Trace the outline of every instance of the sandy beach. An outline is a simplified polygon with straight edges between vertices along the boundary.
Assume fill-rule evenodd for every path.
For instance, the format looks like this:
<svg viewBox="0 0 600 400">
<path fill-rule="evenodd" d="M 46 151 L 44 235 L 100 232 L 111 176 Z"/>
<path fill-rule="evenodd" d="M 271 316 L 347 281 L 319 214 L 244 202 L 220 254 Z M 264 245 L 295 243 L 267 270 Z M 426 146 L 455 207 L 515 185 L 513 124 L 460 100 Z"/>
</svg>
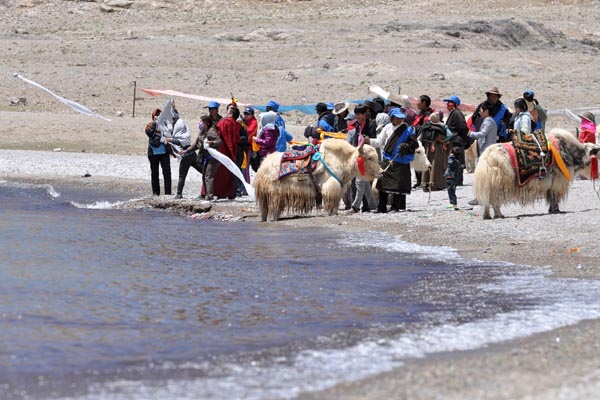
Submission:
<svg viewBox="0 0 600 400">
<path fill-rule="evenodd" d="M 465 103 L 479 103 L 488 87 L 499 86 L 506 104 L 530 87 L 545 107 L 552 110 L 598 106 L 600 100 L 592 88 L 597 82 L 595 61 L 600 47 L 600 26 L 596 19 L 600 6 L 592 1 L 462 2 L 451 6 L 446 2 L 354 0 L 334 4 L 324 1 L 244 1 L 234 4 L 218 1 L 48 1 L 26 0 L 0 2 L 0 11 L 7 17 L 0 20 L 0 42 L 7 55 L 0 60 L 0 73 L 4 95 L 0 109 L 0 179 L 105 188 L 142 198 L 151 194 L 144 128 L 151 110 L 166 100 L 136 92 L 136 114 L 132 115 L 133 80 L 139 87 L 176 90 L 205 96 L 226 97 L 233 93 L 240 101 L 261 105 L 273 97 L 285 105 L 370 97 L 367 86 L 375 84 L 413 96 L 426 93 L 437 99 L 456 93 Z M 344 213 L 330 217 L 318 212 L 306 218 L 285 219 L 277 223 L 293 226 L 317 226 L 351 232 L 383 231 L 418 244 L 453 247 L 463 258 L 523 264 L 523 268 L 548 267 L 557 278 L 600 279 L 600 252 L 597 239 L 600 204 L 597 189 L 591 181 L 575 180 L 559 215 L 548 215 L 545 203 L 525 207 L 513 205 L 503 208 L 506 219 L 483 221 L 481 207 L 470 207 L 472 174 L 465 174 L 465 186 L 458 190 L 459 211 L 447 210 L 447 193 L 414 191 L 408 198 L 408 211 L 386 215 Z M 475 350 L 449 352 L 411 361 L 397 370 L 299 398 L 309 399 L 594 399 L 600 390 L 600 320 L 596 319 Z M 80 115 L 41 91 L 13 78 L 15 71 L 109 118 L 112 122 Z M 211 212 L 257 222 L 257 208 L 249 201 L 216 202 Z M 177 97 L 178 108 L 193 130 L 205 103 Z M 293 111 L 284 116 L 297 135 L 316 118 Z M 200 175 L 190 171 L 184 196 L 195 197 L 200 189 Z M 554 117 L 548 125 L 575 131 L 576 122 Z M 417 9 L 422 21 L 414 20 Z"/>
</svg>

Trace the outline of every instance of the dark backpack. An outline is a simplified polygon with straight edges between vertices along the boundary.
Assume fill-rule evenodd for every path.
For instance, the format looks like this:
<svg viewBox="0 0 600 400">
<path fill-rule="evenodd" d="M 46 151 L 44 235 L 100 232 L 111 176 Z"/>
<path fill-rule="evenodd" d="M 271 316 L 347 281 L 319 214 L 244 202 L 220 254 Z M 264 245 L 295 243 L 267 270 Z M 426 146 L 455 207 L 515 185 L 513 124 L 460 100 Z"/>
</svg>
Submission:
<svg viewBox="0 0 600 400">
<path fill-rule="evenodd" d="M 432 122 L 426 121 L 420 128 L 420 137 L 421 141 L 430 142 L 434 142 L 437 137 L 441 136 L 445 137 L 446 132 L 443 126 L 430 123 Z"/>
</svg>

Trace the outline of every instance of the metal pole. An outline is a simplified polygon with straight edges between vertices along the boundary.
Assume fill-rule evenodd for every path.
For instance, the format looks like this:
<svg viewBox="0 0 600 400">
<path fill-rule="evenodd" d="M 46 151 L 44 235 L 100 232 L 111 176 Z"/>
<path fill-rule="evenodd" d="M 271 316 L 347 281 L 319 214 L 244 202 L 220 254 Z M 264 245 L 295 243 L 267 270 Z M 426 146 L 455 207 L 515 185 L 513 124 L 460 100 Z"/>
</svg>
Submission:
<svg viewBox="0 0 600 400">
<path fill-rule="evenodd" d="M 133 81 L 133 108 L 132 115 L 134 119 L 135 117 L 135 111 L 136 93 L 136 81 Z"/>
</svg>

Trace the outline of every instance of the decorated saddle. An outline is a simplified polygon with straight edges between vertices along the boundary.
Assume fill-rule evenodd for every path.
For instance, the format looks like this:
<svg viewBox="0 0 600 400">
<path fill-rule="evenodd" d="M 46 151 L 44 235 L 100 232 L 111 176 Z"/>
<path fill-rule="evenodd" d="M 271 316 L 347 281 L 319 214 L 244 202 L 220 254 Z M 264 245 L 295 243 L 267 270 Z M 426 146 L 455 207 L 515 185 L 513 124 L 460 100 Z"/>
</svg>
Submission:
<svg viewBox="0 0 600 400">
<path fill-rule="evenodd" d="M 298 145 L 292 146 L 290 150 L 283 153 L 281 158 L 278 176 L 278 180 L 291 174 L 300 174 L 309 173 L 316 168 L 317 161 L 312 159 L 313 154 L 317 151 L 316 147 L 310 144 Z"/>
<path fill-rule="evenodd" d="M 553 144 L 555 149 L 559 148 L 554 137 L 547 137 L 540 129 L 531 133 L 524 133 L 518 132 L 514 134 L 511 142 L 506 143 L 502 143 L 510 155 L 511 163 L 516 172 L 517 180 L 519 187 L 523 187 L 532 179 L 537 178 L 542 179 L 546 177 L 547 170 L 551 168 L 556 162 L 555 152 L 551 147 Z"/>
</svg>

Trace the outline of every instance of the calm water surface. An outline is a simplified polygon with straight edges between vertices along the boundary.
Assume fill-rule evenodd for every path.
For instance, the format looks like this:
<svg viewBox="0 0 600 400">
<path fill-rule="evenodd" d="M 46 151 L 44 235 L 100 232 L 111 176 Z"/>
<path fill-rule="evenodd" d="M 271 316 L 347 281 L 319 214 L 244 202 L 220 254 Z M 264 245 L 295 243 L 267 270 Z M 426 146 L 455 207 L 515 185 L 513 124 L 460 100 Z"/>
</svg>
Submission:
<svg viewBox="0 0 600 400">
<path fill-rule="evenodd" d="M 521 288 L 519 297 L 502 282 L 523 279 L 515 266 L 459 263 L 451 250 L 440 250 L 438 259 L 423 258 L 424 248 L 413 248 L 394 237 L 374 233 L 356 236 L 319 229 L 302 230 L 265 224 L 199 221 L 154 211 L 117 209 L 108 206 L 124 199 L 110 193 L 5 183 L 0 183 L 0 289 L 0 398 L 175 399 L 289 398 L 303 391 L 321 389 L 346 379 L 356 379 L 400 365 L 402 357 L 413 357 L 445 349 L 432 331 L 448 325 L 457 328 L 548 305 L 547 295 Z M 413 339 L 398 353 L 397 338 Z M 379 366 L 371 357 L 382 350 Z M 469 329 L 485 336 L 485 329 Z M 419 342 L 421 336 L 430 334 L 430 339 Z"/>
</svg>

